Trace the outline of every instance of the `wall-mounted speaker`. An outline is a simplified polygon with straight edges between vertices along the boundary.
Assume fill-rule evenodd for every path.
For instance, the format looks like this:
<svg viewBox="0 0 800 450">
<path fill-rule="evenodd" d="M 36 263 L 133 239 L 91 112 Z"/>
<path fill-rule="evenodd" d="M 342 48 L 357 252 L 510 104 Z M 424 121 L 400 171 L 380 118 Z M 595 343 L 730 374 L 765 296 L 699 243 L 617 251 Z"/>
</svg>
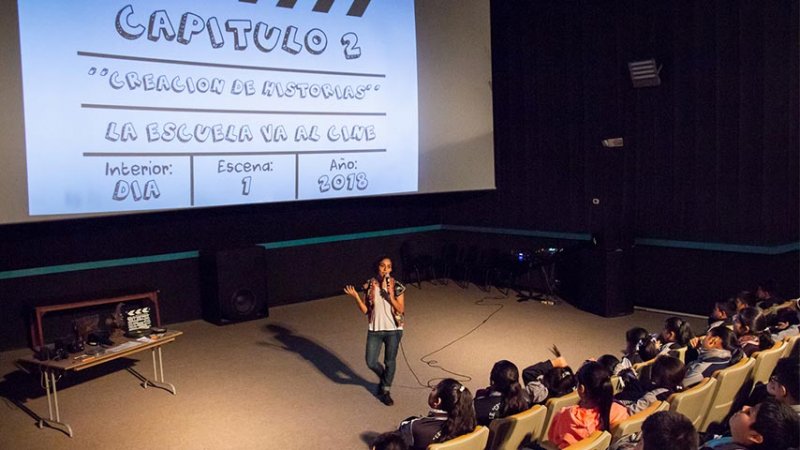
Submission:
<svg viewBox="0 0 800 450">
<path fill-rule="evenodd" d="M 218 324 L 224 324 L 268 317 L 266 267 L 264 247 L 247 247 L 249 248 L 225 250 L 201 253 L 200 261 L 203 284 L 203 316 L 205 320 Z"/>
</svg>

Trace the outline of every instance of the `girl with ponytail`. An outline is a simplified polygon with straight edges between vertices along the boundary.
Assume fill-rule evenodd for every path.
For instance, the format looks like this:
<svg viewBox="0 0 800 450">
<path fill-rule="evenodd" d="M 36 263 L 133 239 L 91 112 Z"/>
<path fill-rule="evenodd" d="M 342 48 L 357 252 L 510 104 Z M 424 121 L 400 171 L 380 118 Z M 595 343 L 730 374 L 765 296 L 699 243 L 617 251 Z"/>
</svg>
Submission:
<svg viewBox="0 0 800 450">
<path fill-rule="evenodd" d="M 677 356 L 677 353 L 671 353 L 671 351 L 686 347 L 690 343 L 691 339 L 695 337 L 690 325 L 686 320 L 679 317 L 671 317 L 665 320 L 664 327 L 660 335 L 659 339 L 661 343 L 660 354 L 668 354 L 671 356 Z"/>
<path fill-rule="evenodd" d="M 565 408 L 556 414 L 548 433 L 548 439 L 559 448 L 564 448 L 585 438 L 597 430 L 610 431 L 613 426 L 629 417 L 628 413 L 625 407 L 614 401 L 610 374 L 604 366 L 594 361 L 588 361 L 577 371 L 578 391 L 580 400 L 577 405 Z"/>
<path fill-rule="evenodd" d="M 476 426 L 476 420 L 472 393 L 457 380 L 447 378 L 441 381 L 432 390 L 428 399 L 428 403 L 431 409 L 427 417 L 411 417 L 401 422 L 399 429 L 405 440 L 413 450 L 424 450 L 432 443 L 443 442 L 473 431 Z"/>
<path fill-rule="evenodd" d="M 749 357 L 755 352 L 771 348 L 775 344 L 767 328 L 766 318 L 762 313 L 761 309 L 757 307 L 747 307 L 738 312 L 734 317 L 733 324 L 733 329 L 736 334 L 739 344 L 745 354 Z"/>
<path fill-rule="evenodd" d="M 501 418 L 527 410 L 530 406 L 530 401 L 525 391 L 519 382 L 519 372 L 517 366 L 508 360 L 501 360 L 494 364 L 490 376 L 490 386 L 476 392 L 474 403 L 478 425 L 488 425 L 494 418 Z"/>
</svg>

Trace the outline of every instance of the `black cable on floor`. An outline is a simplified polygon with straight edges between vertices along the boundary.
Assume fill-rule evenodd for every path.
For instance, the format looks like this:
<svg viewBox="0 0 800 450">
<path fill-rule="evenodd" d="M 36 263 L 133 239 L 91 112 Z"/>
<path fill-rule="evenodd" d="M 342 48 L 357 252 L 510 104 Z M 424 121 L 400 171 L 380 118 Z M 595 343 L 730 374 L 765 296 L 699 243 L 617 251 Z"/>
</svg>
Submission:
<svg viewBox="0 0 800 450">
<path fill-rule="evenodd" d="M 445 349 L 468 336 L 477 330 L 492 318 L 496 314 L 506 306 L 498 303 L 484 303 L 488 300 L 501 300 L 509 297 L 506 295 L 493 297 L 483 297 L 473 303 L 478 306 L 496 306 L 497 308 L 489 314 L 477 325 L 462 335 L 452 340 L 443 346 L 419 358 L 421 362 L 432 368 L 438 369 L 448 374 L 452 375 L 452 377 L 441 377 L 428 379 L 426 383 L 422 383 L 417 375 L 412 368 L 408 359 L 401 341 L 400 348 L 407 366 L 409 370 L 412 374 L 421 388 L 431 389 L 441 380 L 448 378 L 453 378 L 462 383 L 471 381 L 473 379 L 469 375 L 457 373 L 439 365 L 437 360 L 428 360 L 429 357 Z"/>
</svg>

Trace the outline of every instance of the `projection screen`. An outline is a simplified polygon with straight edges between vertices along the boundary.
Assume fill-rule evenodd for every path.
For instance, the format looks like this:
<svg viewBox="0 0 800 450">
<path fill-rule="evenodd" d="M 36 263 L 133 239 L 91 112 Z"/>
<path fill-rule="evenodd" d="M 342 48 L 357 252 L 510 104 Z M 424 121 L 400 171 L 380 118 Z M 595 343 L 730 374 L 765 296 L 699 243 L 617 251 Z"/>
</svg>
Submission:
<svg viewBox="0 0 800 450">
<path fill-rule="evenodd" d="M 0 192 L 3 202 L 0 223 L 199 207 L 413 193 L 445 192 L 494 188 L 492 106 L 488 3 L 477 1 L 302 0 L 205 0 L 197 1 L 21 0 L 1 5 L 3 42 L 0 96 L 3 100 Z"/>
</svg>

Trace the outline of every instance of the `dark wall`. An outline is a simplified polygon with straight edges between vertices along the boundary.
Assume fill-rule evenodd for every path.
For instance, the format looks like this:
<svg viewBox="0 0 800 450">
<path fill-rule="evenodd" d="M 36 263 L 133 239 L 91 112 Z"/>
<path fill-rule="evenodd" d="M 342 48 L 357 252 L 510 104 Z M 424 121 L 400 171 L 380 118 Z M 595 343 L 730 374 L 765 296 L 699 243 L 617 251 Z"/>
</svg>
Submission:
<svg viewBox="0 0 800 450">
<path fill-rule="evenodd" d="M 601 247 L 625 249 L 632 270 L 634 303 L 658 308 L 705 313 L 709 302 L 743 289 L 753 289 L 759 280 L 775 277 L 785 295 L 797 295 L 800 290 L 800 267 L 797 250 L 779 255 L 737 253 L 736 244 L 763 246 L 765 254 L 782 244 L 797 243 L 800 229 L 800 171 L 798 41 L 799 3 L 793 0 L 766 2 L 734 1 L 682 2 L 598 1 L 492 1 L 493 67 L 497 191 L 464 195 L 445 209 L 444 223 L 583 232 L 599 236 Z M 652 58 L 662 65 L 660 87 L 633 89 L 626 63 Z M 683 240 L 695 244 L 727 243 L 731 252 L 680 248 Z M 639 239 L 675 240 L 676 248 L 634 245 Z M 624 137 L 624 148 L 603 149 L 602 138 Z"/>
<path fill-rule="evenodd" d="M 734 1 L 682 2 L 598 1 L 506 1 L 492 1 L 493 65 L 497 192 L 466 197 L 447 210 L 446 222 L 471 223 L 476 220 L 491 224 L 570 231 L 602 230 L 640 237 L 733 243 L 782 244 L 799 240 L 800 218 L 798 212 L 800 162 L 798 68 L 798 1 L 786 0 L 767 2 Z M 661 65 L 661 87 L 633 89 L 626 63 L 651 58 Z M 601 139 L 622 136 L 626 143 L 621 149 L 603 149 Z"/>
<path fill-rule="evenodd" d="M 633 268 L 633 292 L 636 304 L 694 312 L 706 312 L 705 300 L 731 294 L 769 276 L 778 279 L 785 295 L 798 295 L 800 276 L 797 252 L 769 255 L 633 245 L 641 238 L 762 246 L 767 247 L 800 241 L 799 180 L 798 4 L 797 0 L 680 2 L 495 0 L 491 6 L 497 191 L 260 205 L 134 215 L 97 219 L 0 226 L 0 271 L 229 248 L 287 240 L 443 224 L 595 234 L 604 248 L 624 248 Z M 200 317 L 199 260 L 191 259 L 35 276 L 0 278 L 0 316 L 7 320 L 0 337 L 0 348 L 25 345 L 24 305 L 84 299 L 107 293 L 152 288 L 161 289 L 165 323 Z M 271 304 L 290 303 L 337 293 L 342 280 L 356 282 L 369 274 L 368 264 L 380 251 L 397 255 L 406 235 L 268 250 L 268 280 Z M 447 240 L 501 247 L 536 246 L 532 240 L 440 231 L 419 235 L 431 252 Z M 650 58 L 663 65 L 660 87 L 633 89 L 626 63 Z M 623 136 L 624 148 L 603 149 L 601 139 Z"/>
</svg>

